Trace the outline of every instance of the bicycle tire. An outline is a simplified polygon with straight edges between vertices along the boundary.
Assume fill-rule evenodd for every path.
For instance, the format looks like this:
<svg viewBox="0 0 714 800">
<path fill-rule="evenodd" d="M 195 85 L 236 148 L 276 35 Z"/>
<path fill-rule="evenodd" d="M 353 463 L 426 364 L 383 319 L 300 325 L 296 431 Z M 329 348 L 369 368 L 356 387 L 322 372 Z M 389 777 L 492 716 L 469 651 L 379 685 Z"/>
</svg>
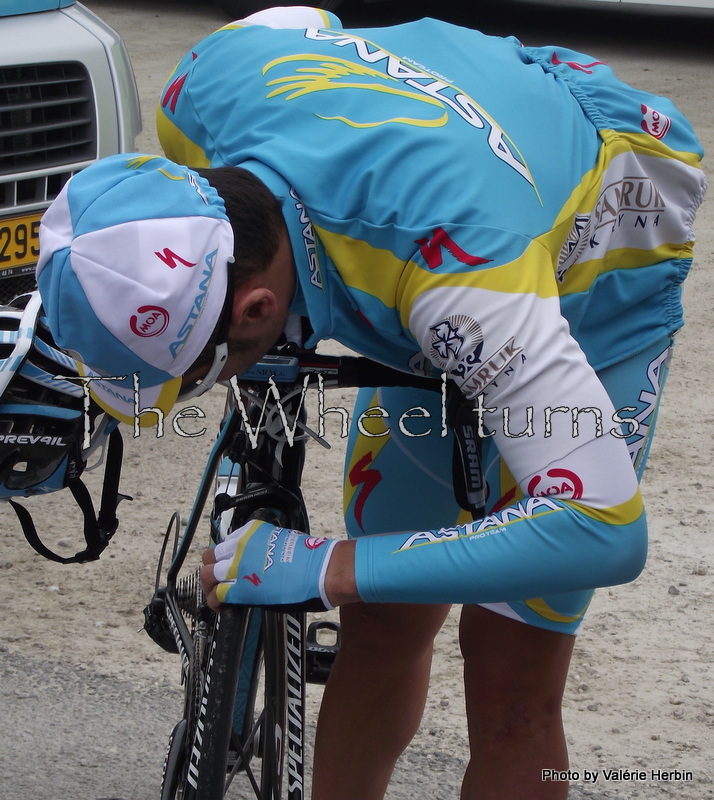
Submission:
<svg viewBox="0 0 714 800">
<path fill-rule="evenodd" d="M 218 614 L 204 653 L 202 665 L 194 665 L 202 674 L 200 699 L 187 683 L 186 718 L 174 728 L 167 752 L 162 800 L 215 800 L 219 798 L 267 800 L 282 800 L 286 737 L 287 697 L 287 680 L 285 642 L 285 619 L 283 615 L 251 608 L 227 607 Z M 197 700 L 200 708 L 192 720 L 191 707 Z M 243 693 L 243 700 L 235 702 L 238 691 Z"/>
</svg>

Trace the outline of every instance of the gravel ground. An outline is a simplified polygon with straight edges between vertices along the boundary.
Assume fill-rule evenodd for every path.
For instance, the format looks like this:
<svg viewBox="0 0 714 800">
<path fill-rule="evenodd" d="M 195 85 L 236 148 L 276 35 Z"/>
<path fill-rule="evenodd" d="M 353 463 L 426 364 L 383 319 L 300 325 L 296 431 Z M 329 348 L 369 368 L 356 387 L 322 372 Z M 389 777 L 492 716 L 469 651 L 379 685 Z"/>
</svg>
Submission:
<svg viewBox="0 0 714 800">
<path fill-rule="evenodd" d="M 75 667 L 9 654 L 6 647 L 0 646 L 0 702 L 3 730 L 13 734 L 4 736 L 0 764 L 0 800 L 107 800 L 115 798 L 119 786 L 122 800 L 141 800 L 158 796 L 164 749 L 183 697 L 179 689 L 169 681 L 150 684 L 119 679 L 90 667 Z M 415 795 L 432 800 L 451 800 L 456 797 L 465 762 L 462 755 L 449 752 L 448 742 L 435 742 L 433 747 L 418 744 L 405 754 L 394 775 L 387 800 L 407 800 Z M 614 791 L 599 792 L 572 786 L 570 799 L 616 800 L 625 797 Z M 452 743 L 462 754 L 461 742 Z"/>
</svg>

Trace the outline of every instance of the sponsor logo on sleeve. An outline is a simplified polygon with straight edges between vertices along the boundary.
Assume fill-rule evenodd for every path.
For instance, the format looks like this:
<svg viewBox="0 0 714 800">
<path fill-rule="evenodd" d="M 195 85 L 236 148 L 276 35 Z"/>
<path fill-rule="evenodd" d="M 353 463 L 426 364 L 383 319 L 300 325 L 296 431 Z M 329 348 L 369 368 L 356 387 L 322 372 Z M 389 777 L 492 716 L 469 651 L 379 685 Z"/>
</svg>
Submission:
<svg viewBox="0 0 714 800">
<path fill-rule="evenodd" d="M 466 538 L 474 541 L 505 532 L 506 526 L 530 518 L 534 518 L 547 513 L 560 512 L 564 507 L 545 497 L 529 497 L 513 505 L 468 524 L 443 529 L 417 532 L 409 536 L 399 548 L 397 552 L 419 546 Z"/>
<path fill-rule="evenodd" d="M 469 396 L 474 396 L 483 392 L 486 387 L 494 383 L 503 375 L 512 373 L 514 359 L 523 353 L 523 348 L 517 345 L 513 336 L 499 348 L 495 353 L 479 362 L 478 368 L 472 368 L 469 372 L 464 374 L 465 379 L 462 385 L 462 389 Z M 523 361 L 526 356 L 522 356 Z"/>
<path fill-rule="evenodd" d="M 480 357 L 483 346 L 483 334 L 479 323 L 473 318 L 463 315 L 455 315 L 447 318 L 430 327 L 431 335 L 431 354 L 433 361 L 441 367 L 446 368 L 449 362 L 459 361 L 463 350 L 464 356 L 463 370 L 480 362 Z"/>
<path fill-rule="evenodd" d="M 528 484 L 527 490 L 529 495 L 537 497 L 557 496 L 575 500 L 580 499 L 583 493 L 583 486 L 582 481 L 578 475 L 570 470 L 553 468 L 546 471 L 545 476 L 535 475 Z"/>
<path fill-rule="evenodd" d="M 470 394 L 477 394 L 507 371 L 514 360 L 523 350 L 512 337 L 488 357 L 483 358 L 484 337 L 480 324 L 473 318 L 463 315 L 453 315 L 430 327 L 431 334 L 430 355 L 434 363 L 452 376 L 462 385 L 462 389 Z"/>
</svg>

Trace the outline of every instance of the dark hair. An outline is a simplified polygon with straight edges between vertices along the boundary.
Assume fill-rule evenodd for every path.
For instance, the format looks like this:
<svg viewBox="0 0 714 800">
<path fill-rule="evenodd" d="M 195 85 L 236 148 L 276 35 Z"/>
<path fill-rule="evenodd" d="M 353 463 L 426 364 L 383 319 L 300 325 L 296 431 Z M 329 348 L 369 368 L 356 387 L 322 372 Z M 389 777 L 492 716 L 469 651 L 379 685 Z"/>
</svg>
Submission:
<svg viewBox="0 0 714 800">
<path fill-rule="evenodd" d="M 249 171 L 239 167 L 218 167 L 220 168 L 194 170 L 213 186 L 224 201 L 227 215 L 232 225 L 234 236 L 234 286 L 238 286 L 250 276 L 266 270 L 278 250 L 284 223 L 280 203 L 267 186 Z"/>
<path fill-rule="evenodd" d="M 234 256 L 235 262 L 232 266 L 232 280 L 228 281 L 229 291 L 236 289 L 250 277 L 266 271 L 278 251 L 282 232 L 285 226 L 280 203 L 264 183 L 247 170 L 237 167 L 221 167 L 194 170 L 214 187 L 223 200 L 234 233 Z M 230 312 L 231 299 L 226 298 L 222 313 L 206 345 L 192 366 L 208 366 L 212 363 L 224 315 Z M 232 342 L 231 347 L 233 351 L 247 350 L 255 346 L 255 340 Z"/>
</svg>

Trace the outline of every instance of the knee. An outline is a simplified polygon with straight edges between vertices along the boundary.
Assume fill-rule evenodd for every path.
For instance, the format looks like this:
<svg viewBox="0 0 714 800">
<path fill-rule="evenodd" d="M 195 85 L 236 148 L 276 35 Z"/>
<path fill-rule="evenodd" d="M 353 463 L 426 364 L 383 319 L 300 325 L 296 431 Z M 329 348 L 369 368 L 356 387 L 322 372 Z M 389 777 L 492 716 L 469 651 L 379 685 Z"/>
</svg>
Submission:
<svg viewBox="0 0 714 800">
<path fill-rule="evenodd" d="M 551 692 L 532 687 L 521 687 L 512 685 L 498 686 L 492 684 L 481 698 L 471 698 L 469 713 L 471 732 L 482 748 L 494 747 L 499 749 L 510 743 L 515 746 L 517 742 L 527 740 L 540 740 L 547 741 L 562 730 L 561 694 L 556 690 Z"/>
</svg>

